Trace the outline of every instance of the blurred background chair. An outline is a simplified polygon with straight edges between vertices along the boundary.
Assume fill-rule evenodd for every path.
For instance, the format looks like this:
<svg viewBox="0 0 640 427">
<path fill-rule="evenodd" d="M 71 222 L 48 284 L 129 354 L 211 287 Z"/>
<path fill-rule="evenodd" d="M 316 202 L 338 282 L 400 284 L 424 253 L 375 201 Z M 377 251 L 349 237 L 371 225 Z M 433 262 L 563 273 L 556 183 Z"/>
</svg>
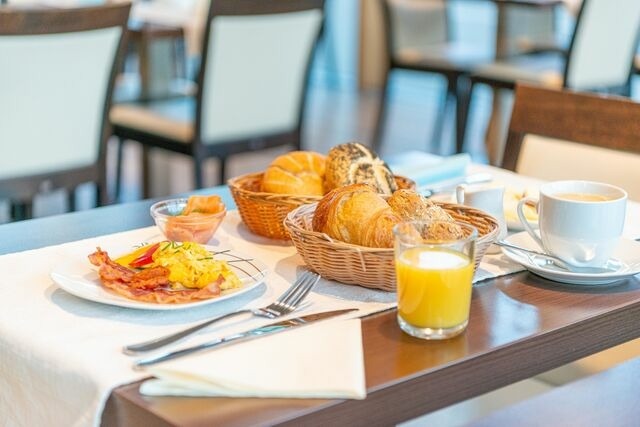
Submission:
<svg viewBox="0 0 640 427">
<path fill-rule="evenodd" d="M 479 46 L 453 40 L 448 15 L 448 9 L 446 0 L 382 0 L 382 5 L 386 43 L 385 52 L 388 63 L 382 89 L 377 123 L 373 140 L 373 146 L 376 151 L 380 151 L 382 145 L 388 106 L 392 88 L 390 80 L 396 70 L 408 70 L 435 74 L 443 77 L 446 81 L 446 92 L 435 123 L 434 133 L 432 139 L 439 142 L 442 151 L 443 124 L 450 105 L 455 109 L 457 118 L 460 113 L 460 109 L 468 100 L 469 82 L 463 79 L 480 64 L 490 62 L 493 58 L 493 50 L 482 50 Z M 456 149 L 461 143 L 456 139 Z M 456 124 L 465 122 L 458 120 Z"/>
<path fill-rule="evenodd" d="M 502 167 L 519 173 L 547 180 L 578 179 L 601 181 L 619 186 L 627 191 L 631 200 L 640 202 L 640 104 L 619 96 L 602 96 L 523 85 L 518 85 L 515 91 L 515 98 Z M 554 385 L 560 385 L 603 370 L 628 359 L 640 356 L 640 338 L 537 376 L 537 378 Z"/>
<path fill-rule="evenodd" d="M 75 188 L 84 182 L 95 182 L 97 186 L 96 200 L 99 205 L 107 202 L 105 162 L 106 142 L 111 133 L 107 119 L 118 60 L 122 53 L 130 4 L 71 9 L 15 9 L 7 7 L 0 9 L 0 197 L 12 201 L 14 219 L 27 218 L 32 215 L 32 201 L 39 192 L 61 189 L 68 191 L 68 206 L 71 211 L 75 208 Z"/>
<path fill-rule="evenodd" d="M 116 88 L 115 102 L 160 99 L 180 95 L 193 95 L 195 91 L 195 71 L 199 58 L 209 0 L 137 0 L 132 6 L 129 23 L 129 50 L 124 71 L 119 77 L 119 83 Z"/>
<path fill-rule="evenodd" d="M 582 91 L 595 91 L 629 95 L 633 61 L 637 46 L 640 27 L 640 2 L 633 0 L 619 0 L 613 8 L 608 0 L 584 0 L 579 12 L 569 49 L 566 55 L 560 52 L 540 53 L 519 56 L 480 67 L 471 75 L 472 86 L 479 83 L 488 85 L 495 88 L 512 90 L 517 82 L 528 82 L 556 88 L 564 87 Z M 504 148 L 504 141 L 487 141 L 491 143 L 487 148 L 491 164 L 500 164 Z"/>
<path fill-rule="evenodd" d="M 121 142 L 126 139 L 137 141 L 143 146 L 143 185 L 145 197 L 149 195 L 149 148 L 154 147 L 190 156 L 194 164 L 194 184 L 197 189 L 205 185 L 203 164 L 207 158 L 216 157 L 220 160 L 217 184 L 225 181 L 225 160 L 233 154 L 279 145 L 289 145 L 294 149 L 301 148 L 301 126 L 310 65 L 314 49 L 321 31 L 323 19 L 323 0 L 281 0 L 277 2 L 248 0 L 219 0 L 211 3 L 207 19 L 196 95 L 166 100 L 114 105 L 110 115 L 115 134 Z"/>
<path fill-rule="evenodd" d="M 441 77 L 446 83 L 445 95 L 434 121 L 432 139 L 427 146 L 427 151 L 449 154 L 452 150 L 459 153 L 462 149 L 470 91 L 469 75 L 479 68 L 498 59 L 526 53 L 553 50 L 558 50 L 557 11 L 562 2 L 517 2 L 489 1 L 478 4 L 448 2 L 444 0 L 380 0 L 386 44 L 383 56 L 386 60 L 382 82 L 382 95 L 373 140 L 373 147 L 381 152 L 390 113 L 389 105 L 400 84 L 399 72 L 419 72 L 426 76 Z M 496 28 L 483 28 L 486 23 L 480 18 L 474 19 L 464 16 L 465 26 L 458 25 L 464 13 L 483 13 L 483 9 L 494 12 Z M 442 139 L 452 133 L 455 141 L 452 149 L 449 142 Z M 443 132 L 451 122 L 453 130 L 449 133 Z M 492 33 L 495 37 L 487 39 L 483 33 Z M 461 6 L 474 6 L 468 10 L 463 10 Z"/>
</svg>

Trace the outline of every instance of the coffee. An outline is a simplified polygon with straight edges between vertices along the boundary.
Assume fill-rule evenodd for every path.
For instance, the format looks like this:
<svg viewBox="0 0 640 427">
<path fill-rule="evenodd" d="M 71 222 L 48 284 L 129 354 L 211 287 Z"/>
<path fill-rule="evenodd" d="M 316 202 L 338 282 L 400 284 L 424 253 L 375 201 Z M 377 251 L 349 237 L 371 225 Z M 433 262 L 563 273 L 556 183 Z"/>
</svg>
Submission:
<svg viewBox="0 0 640 427">
<path fill-rule="evenodd" d="M 600 202 L 612 200 L 615 198 L 607 195 L 590 193 L 560 193 L 555 195 L 555 197 L 566 200 L 574 201 L 595 202 Z"/>
</svg>

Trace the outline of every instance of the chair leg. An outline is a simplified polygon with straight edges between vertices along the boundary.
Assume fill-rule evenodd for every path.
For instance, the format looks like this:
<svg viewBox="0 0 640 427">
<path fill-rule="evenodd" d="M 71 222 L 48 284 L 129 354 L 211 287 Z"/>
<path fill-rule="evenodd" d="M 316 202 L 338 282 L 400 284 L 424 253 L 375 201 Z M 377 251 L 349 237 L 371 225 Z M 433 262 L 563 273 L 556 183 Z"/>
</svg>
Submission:
<svg viewBox="0 0 640 427">
<path fill-rule="evenodd" d="M 195 189 L 199 189 L 203 188 L 204 184 L 204 158 L 198 155 L 194 155 L 194 179 Z"/>
<path fill-rule="evenodd" d="M 11 205 L 11 211 L 10 215 L 12 220 L 22 220 L 31 219 L 33 214 L 33 210 L 32 201 L 26 202 L 13 202 Z"/>
<path fill-rule="evenodd" d="M 73 213 L 76 209 L 76 200 L 75 196 L 76 196 L 75 192 L 75 188 L 71 188 L 67 189 L 67 201 L 68 211 Z"/>
<path fill-rule="evenodd" d="M 116 159 L 115 186 L 113 199 L 115 202 L 119 202 L 121 193 L 122 177 L 123 148 L 124 142 L 123 138 L 116 136 L 116 142 L 117 152 Z"/>
<path fill-rule="evenodd" d="M 10 213 L 9 213 L 11 221 L 15 221 L 23 219 L 22 204 L 22 203 L 10 201 Z"/>
<path fill-rule="evenodd" d="M 447 85 L 440 109 L 435 118 L 433 133 L 431 143 L 427 148 L 429 149 L 434 147 L 434 142 L 437 142 L 438 152 L 442 154 L 444 126 L 445 121 L 449 107 L 449 103 L 452 101 L 455 103 L 456 90 L 457 86 L 457 81 L 455 77 L 447 77 Z"/>
<path fill-rule="evenodd" d="M 150 186 L 151 176 L 150 153 L 150 149 L 147 145 L 142 145 L 142 188 L 143 198 L 146 199 L 151 197 L 151 191 Z"/>
<path fill-rule="evenodd" d="M 102 184 L 96 183 L 95 188 L 95 206 L 98 207 L 107 205 L 111 202 L 110 201 L 108 197 L 106 197 L 108 194 L 107 188 Z"/>
<path fill-rule="evenodd" d="M 383 86 L 381 90 L 380 100 L 378 108 L 378 112 L 377 119 L 375 124 L 374 133 L 372 141 L 372 147 L 375 152 L 380 152 L 382 145 L 387 112 L 388 104 L 387 106 L 390 88 L 389 81 L 391 72 L 389 71 L 385 77 Z"/>
<path fill-rule="evenodd" d="M 220 157 L 219 160 L 219 164 L 218 185 L 223 185 L 225 184 L 226 174 L 226 169 L 227 157 Z"/>
<path fill-rule="evenodd" d="M 491 115 L 489 123 L 487 127 L 485 142 L 490 165 L 499 166 L 502 164 L 502 160 L 506 138 L 506 132 L 507 128 L 513 101 L 509 96 L 511 91 L 503 89 L 493 88 L 494 96 Z"/>
<path fill-rule="evenodd" d="M 473 85 L 468 78 L 459 77 L 457 85 L 456 104 L 456 153 L 462 153 L 464 148 L 464 142 L 465 140 L 467 123 L 470 106 Z"/>
<path fill-rule="evenodd" d="M 303 133 L 301 127 L 297 127 L 299 128 L 296 131 L 296 133 L 295 140 L 293 144 L 293 148 L 295 151 L 299 151 L 303 149 L 302 138 Z"/>
</svg>

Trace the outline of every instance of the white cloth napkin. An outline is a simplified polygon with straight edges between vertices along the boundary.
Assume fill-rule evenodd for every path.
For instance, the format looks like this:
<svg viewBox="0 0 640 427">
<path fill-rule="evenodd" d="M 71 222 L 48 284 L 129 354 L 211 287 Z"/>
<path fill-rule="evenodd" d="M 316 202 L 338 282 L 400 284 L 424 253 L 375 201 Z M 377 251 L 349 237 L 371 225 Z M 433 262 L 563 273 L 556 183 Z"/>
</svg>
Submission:
<svg viewBox="0 0 640 427">
<path fill-rule="evenodd" d="M 215 350 L 196 354 L 148 367 L 147 371 L 158 378 L 143 382 L 140 393 L 148 395 L 255 397 L 296 398 L 342 398 L 365 399 L 366 393 L 360 319 L 329 320 L 283 332 L 270 336 L 232 345 Z"/>
<path fill-rule="evenodd" d="M 446 157 L 439 156 L 420 151 L 414 150 L 397 154 L 389 157 L 387 161 L 391 169 L 395 174 L 407 177 L 415 181 L 419 187 L 454 178 L 465 176 L 467 168 L 470 163 L 470 156 L 465 153 L 458 154 Z"/>
</svg>

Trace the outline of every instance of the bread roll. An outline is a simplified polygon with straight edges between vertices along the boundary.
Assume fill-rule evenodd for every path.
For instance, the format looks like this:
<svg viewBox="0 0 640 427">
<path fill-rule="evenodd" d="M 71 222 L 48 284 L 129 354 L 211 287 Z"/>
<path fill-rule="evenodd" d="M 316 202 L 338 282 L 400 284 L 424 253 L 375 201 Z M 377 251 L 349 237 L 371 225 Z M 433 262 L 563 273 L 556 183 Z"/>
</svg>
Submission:
<svg viewBox="0 0 640 427">
<path fill-rule="evenodd" d="M 464 233 L 461 227 L 455 223 L 453 218 L 443 209 L 430 200 L 414 191 L 405 189 L 396 191 L 388 200 L 388 203 L 394 212 L 404 221 L 441 221 L 429 225 L 424 231 L 426 238 L 441 240 L 457 239 L 464 237 Z"/>
<path fill-rule="evenodd" d="M 298 195 L 321 196 L 324 194 L 324 190 L 323 185 L 325 173 L 325 156 L 315 152 L 307 151 L 293 151 L 276 158 L 267 169 L 264 174 L 262 184 L 262 191 L 273 193 Z"/>
<path fill-rule="evenodd" d="M 333 147 L 329 152 L 327 158 L 325 185 L 325 191 L 329 191 L 335 188 L 358 183 L 371 185 L 378 193 L 391 195 L 396 189 L 396 184 L 392 173 L 386 164 L 374 153 L 366 147 L 358 143 L 352 142 Z"/>
<path fill-rule="evenodd" d="M 389 204 L 396 214 L 397 214 L 405 221 L 417 220 L 424 221 L 453 221 L 453 219 L 447 212 L 427 198 L 414 191 L 402 189 L 395 192 L 388 200 Z"/>
<path fill-rule="evenodd" d="M 394 245 L 393 227 L 401 220 L 391 209 L 387 202 L 369 185 L 361 184 L 354 184 L 337 188 L 331 191 L 321 199 L 316 208 L 313 220 L 313 229 L 326 234 L 332 238 L 345 242 L 368 247 L 390 248 Z"/>
</svg>

